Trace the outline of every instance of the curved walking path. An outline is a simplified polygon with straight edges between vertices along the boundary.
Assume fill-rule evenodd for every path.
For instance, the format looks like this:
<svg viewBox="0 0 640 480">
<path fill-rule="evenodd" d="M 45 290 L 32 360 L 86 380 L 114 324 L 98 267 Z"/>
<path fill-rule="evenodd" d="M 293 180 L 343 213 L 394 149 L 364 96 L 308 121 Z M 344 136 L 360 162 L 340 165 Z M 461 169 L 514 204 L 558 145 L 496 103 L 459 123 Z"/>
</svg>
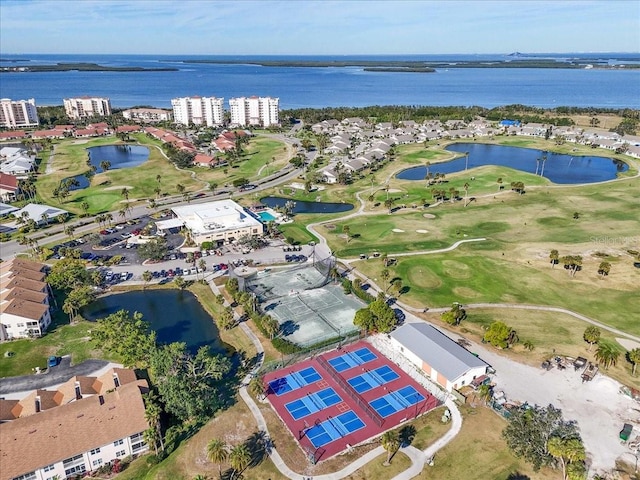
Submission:
<svg viewBox="0 0 640 480">
<path fill-rule="evenodd" d="M 449 443 L 460 431 L 462 424 L 462 416 L 452 399 L 448 397 L 445 403 L 452 415 L 451 428 L 439 439 L 423 451 L 411 446 L 402 447 L 399 451 L 408 456 L 411 461 L 411 467 L 394 477 L 393 480 L 409 480 L 421 473 L 424 467 L 426 460 L 433 457 L 435 453 Z M 259 431 L 264 432 L 269 439 L 270 437 L 266 421 L 255 401 L 247 390 L 247 386 L 262 366 L 264 359 L 264 349 L 259 339 L 253 332 L 246 323 L 242 322 L 238 325 L 244 333 L 251 341 L 261 359 L 245 377 L 239 389 L 240 396 L 250 410 L 256 421 Z M 386 452 L 382 446 L 378 446 L 360 457 L 339 471 L 327 474 L 311 476 L 314 480 L 339 480 L 350 475 Z M 269 452 L 269 456 L 277 469 L 287 478 L 294 480 L 307 480 L 311 477 L 307 475 L 302 475 L 290 469 L 274 446 Z M 221 292 L 213 282 L 209 282 L 210 287 L 215 296 Z"/>
</svg>

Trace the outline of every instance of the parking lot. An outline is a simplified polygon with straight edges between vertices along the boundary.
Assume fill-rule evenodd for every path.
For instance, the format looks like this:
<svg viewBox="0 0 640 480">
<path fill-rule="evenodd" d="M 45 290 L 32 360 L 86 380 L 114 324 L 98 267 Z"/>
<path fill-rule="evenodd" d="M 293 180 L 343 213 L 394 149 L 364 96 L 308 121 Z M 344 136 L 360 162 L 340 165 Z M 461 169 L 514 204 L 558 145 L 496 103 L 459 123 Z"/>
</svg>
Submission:
<svg viewBox="0 0 640 480">
<path fill-rule="evenodd" d="M 153 276 L 153 281 L 167 281 L 176 276 L 184 276 L 193 279 L 200 275 L 220 272 L 224 273 L 230 268 L 245 265 L 268 265 L 307 262 L 313 252 L 313 246 L 307 245 L 289 246 L 278 240 L 272 241 L 269 246 L 254 251 L 248 248 L 237 245 L 227 245 L 214 250 L 195 251 L 190 255 L 179 250 L 185 238 L 175 229 L 169 230 L 164 237 L 169 251 L 163 262 L 144 262 L 138 257 L 136 239 L 153 219 L 149 216 L 137 220 L 120 222 L 112 226 L 95 227 L 97 232 L 85 235 L 77 239 L 64 242 L 54 247 L 54 258 L 61 258 L 67 247 L 80 250 L 82 259 L 86 260 L 89 268 L 94 268 L 102 273 L 105 287 L 128 281 L 142 282 L 142 273 L 149 270 Z M 205 261 L 205 271 L 200 270 L 200 259 Z M 146 234 L 153 235 L 157 233 L 152 226 Z"/>
</svg>

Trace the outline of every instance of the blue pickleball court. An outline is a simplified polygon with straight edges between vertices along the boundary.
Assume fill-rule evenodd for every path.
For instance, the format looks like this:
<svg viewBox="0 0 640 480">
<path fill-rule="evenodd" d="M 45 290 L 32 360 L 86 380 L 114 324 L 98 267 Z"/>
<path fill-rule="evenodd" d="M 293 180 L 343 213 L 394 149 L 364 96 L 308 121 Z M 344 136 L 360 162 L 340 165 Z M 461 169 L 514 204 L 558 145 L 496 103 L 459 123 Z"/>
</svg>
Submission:
<svg viewBox="0 0 640 480">
<path fill-rule="evenodd" d="M 366 363 L 376 359 L 378 357 L 367 348 L 364 347 L 352 352 L 347 352 L 328 361 L 328 362 L 338 373 Z"/>
<path fill-rule="evenodd" d="M 294 420 L 297 420 L 318 412 L 342 401 L 341 397 L 335 392 L 333 388 L 327 388 L 320 391 L 312 393 L 286 404 L 285 407 L 291 415 Z"/>
<path fill-rule="evenodd" d="M 369 402 L 371 407 L 383 418 L 387 417 L 397 412 L 407 408 L 426 399 L 423 395 L 416 391 L 414 387 L 409 385 L 398 390 L 385 395 Z"/>
<path fill-rule="evenodd" d="M 350 434 L 364 427 L 365 423 L 352 411 L 350 410 L 333 418 L 330 418 L 308 429 L 305 433 L 315 448 L 321 447 L 333 441 Z"/>
<path fill-rule="evenodd" d="M 285 376 L 271 381 L 269 383 L 269 389 L 278 396 L 288 392 L 295 390 L 316 382 L 322 379 L 321 375 L 312 366 L 296 372 L 292 372 Z"/>
</svg>

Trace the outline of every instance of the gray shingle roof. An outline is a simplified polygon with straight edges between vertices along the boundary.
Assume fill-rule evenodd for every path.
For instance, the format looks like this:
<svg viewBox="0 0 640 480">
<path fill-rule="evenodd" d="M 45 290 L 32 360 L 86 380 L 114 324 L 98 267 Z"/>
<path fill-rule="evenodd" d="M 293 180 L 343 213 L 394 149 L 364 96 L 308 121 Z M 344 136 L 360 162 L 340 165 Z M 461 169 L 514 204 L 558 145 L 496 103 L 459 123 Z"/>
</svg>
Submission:
<svg viewBox="0 0 640 480">
<path fill-rule="evenodd" d="M 435 328 L 425 323 L 408 323 L 391 333 L 392 337 L 402 345 L 451 381 L 455 380 L 472 368 L 488 366 L 488 364 L 465 349 Z"/>
</svg>

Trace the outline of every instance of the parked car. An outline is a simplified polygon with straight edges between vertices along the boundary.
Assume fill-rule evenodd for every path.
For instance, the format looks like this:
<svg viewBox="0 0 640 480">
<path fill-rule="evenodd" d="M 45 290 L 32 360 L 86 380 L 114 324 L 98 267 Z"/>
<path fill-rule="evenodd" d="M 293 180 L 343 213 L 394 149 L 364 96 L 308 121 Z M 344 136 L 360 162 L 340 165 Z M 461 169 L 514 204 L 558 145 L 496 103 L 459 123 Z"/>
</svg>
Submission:
<svg viewBox="0 0 640 480">
<path fill-rule="evenodd" d="M 50 368 L 57 366 L 59 362 L 59 360 L 57 356 L 51 356 L 48 358 L 47 367 Z"/>
</svg>

